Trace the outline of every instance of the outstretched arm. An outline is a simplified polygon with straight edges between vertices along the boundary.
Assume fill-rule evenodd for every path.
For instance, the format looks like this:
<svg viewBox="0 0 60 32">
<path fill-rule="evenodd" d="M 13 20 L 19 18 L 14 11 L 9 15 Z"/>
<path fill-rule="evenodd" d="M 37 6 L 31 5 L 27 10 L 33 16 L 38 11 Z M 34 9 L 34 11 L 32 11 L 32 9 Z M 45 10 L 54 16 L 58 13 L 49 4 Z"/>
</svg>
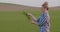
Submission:
<svg viewBox="0 0 60 32">
<path fill-rule="evenodd" d="M 27 15 L 29 15 L 32 21 L 32 24 L 36 24 L 37 26 L 37 21 L 36 17 L 31 14 L 32 13 L 27 13 Z"/>
</svg>

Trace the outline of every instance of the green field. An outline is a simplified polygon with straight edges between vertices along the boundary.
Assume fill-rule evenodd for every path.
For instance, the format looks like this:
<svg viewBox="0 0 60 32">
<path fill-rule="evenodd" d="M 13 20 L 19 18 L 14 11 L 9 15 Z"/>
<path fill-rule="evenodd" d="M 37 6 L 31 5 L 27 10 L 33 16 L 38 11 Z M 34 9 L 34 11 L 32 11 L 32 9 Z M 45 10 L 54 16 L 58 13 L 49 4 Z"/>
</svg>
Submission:
<svg viewBox="0 0 60 32">
<path fill-rule="evenodd" d="M 38 26 L 31 24 L 31 22 L 23 13 L 23 11 L 13 11 L 15 12 L 11 11 L 0 11 L 0 32 L 38 32 Z M 57 11 L 49 11 L 49 12 L 51 19 L 51 27 L 50 31 L 53 32 L 60 32 L 60 21 L 59 23 L 60 19 L 60 11 L 56 10 Z M 32 14 L 38 18 L 38 17 L 41 13 L 38 11 L 26 11 L 31 13 L 32 13 Z"/>
</svg>

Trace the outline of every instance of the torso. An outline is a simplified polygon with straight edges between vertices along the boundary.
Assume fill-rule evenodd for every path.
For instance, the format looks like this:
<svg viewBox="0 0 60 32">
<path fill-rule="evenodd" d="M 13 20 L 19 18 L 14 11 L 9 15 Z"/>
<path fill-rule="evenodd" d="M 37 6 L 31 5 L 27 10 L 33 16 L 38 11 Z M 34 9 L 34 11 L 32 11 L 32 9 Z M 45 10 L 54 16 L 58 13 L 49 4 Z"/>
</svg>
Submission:
<svg viewBox="0 0 60 32">
<path fill-rule="evenodd" d="M 47 18 L 46 24 L 43 26 L 41 28 L 41 31 L 44 31 L 42 29 L 46 29 L 44 30 L 48 32 L 49 32 L 50 28 L 50 17 L 48 11 L 46 11 L 42 13 L 46 14 Z"/>
</svg>

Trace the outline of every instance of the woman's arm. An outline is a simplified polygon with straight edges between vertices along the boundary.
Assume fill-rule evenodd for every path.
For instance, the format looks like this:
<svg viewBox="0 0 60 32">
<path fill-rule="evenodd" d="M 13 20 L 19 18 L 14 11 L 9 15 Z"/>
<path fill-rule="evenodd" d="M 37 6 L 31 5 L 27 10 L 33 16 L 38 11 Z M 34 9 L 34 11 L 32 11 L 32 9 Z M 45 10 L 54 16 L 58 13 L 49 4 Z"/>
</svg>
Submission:
<svg viewBox="0 0 60 32">
<path fill-rule="evenodd" d="M 30 13 L 27 14 L 30 16 L 30 17 L 32 21 L 32 25 L 33 24 L 37 25 L 37 20 L 35 16 L 34 16 Z"/>
</svg>

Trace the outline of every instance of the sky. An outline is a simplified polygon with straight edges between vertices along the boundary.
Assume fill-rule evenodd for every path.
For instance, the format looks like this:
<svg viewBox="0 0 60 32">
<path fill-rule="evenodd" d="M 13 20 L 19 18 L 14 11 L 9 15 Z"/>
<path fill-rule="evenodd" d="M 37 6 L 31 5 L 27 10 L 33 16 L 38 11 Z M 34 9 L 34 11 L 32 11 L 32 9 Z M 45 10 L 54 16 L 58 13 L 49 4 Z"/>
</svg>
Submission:
<svg viewBox="0 0 60 32">
<path fill-rule="evenodd" d="M 29 6 L 36 7 L 41 7 L 42 4 L 46 1 L 49 3 L 49 7 L 51 7 L 60 6 L 60 0 L 4 0 L 0 0 L 0 4 L 1 2 L 4 3 L 11 3 L 16 4 Z"/>
</svg>

